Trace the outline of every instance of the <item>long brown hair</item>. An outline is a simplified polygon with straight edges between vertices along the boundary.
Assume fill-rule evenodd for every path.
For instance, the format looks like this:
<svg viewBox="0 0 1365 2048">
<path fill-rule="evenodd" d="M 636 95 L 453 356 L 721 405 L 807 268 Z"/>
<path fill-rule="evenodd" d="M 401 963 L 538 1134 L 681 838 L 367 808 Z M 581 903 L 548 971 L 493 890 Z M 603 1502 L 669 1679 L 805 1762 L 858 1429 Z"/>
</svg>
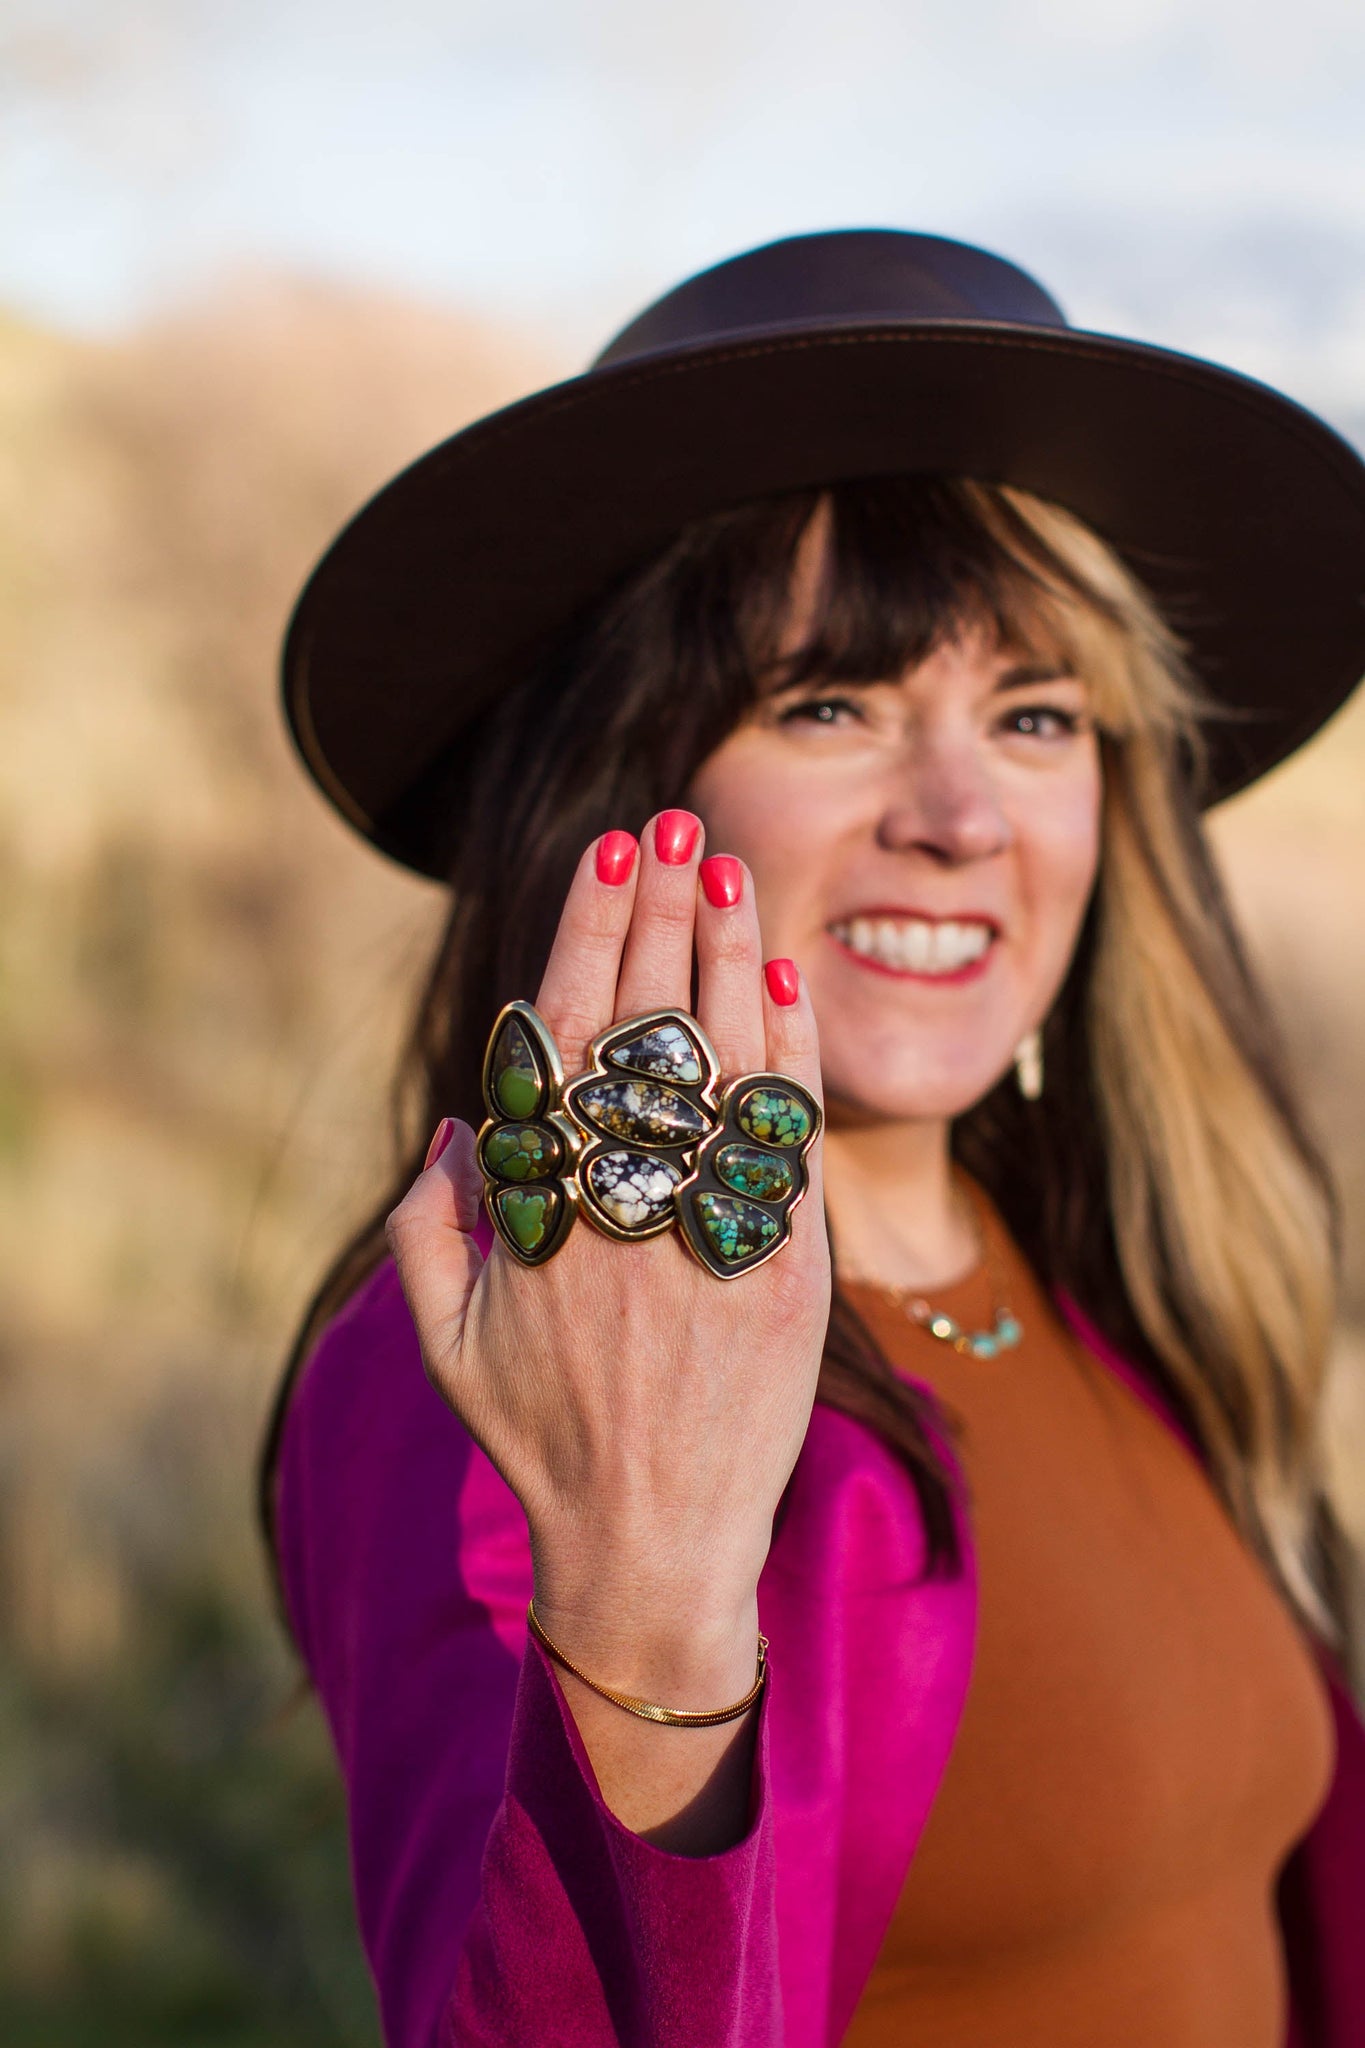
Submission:
<svg viewBox="0 0 1365 2048">
<path fill-rule="evenodd" d="M 446 820 L 451 910 L 415 1019 L 394 1095 L 396 1171 L 364 1226 L 341 1251 L 309 1304 L 276 1399 L 260 1466 L 260 1513 L 271 1551 L 275 1468 L 290 1389 L 324 1325 L 384 1256 L 383 1221 L 418 1171 L 426 1135 L 444 1113 L 478 1124 L 481 1052 L 498 1007 L 537 988 L 561 904 L 582 846 L 612 826 L 639 832 L 654 811 L 684 801 L 697 768 L 751 707 L 775 661 L 795 548 L 818 506 L 830 513 L 827 568 L 808 643 L 786 672 L 854 682 L 900 674 L 966 623 L 987 623 L 1005 644 L 1055 649 L 1090 683 L 1104 767 L 1104 823 L 1099 879 L 1062 989 L 1044 1026 L 1045 1097 L 1026 1102 L 1008 1075 L 953 1124 L 953 1153 L 986 1189 L 1045 1287 L 1066 1291 L 1106 1336 L 1149 1374 L 1202 1447 L 1229 1512 L 1303 1621 L 1328 1640 L 1345 1643 L 1345 1547 L 1321 1487 L 1317 1426 L 1338 1259 L 1336 1206 L 1328 1174 L 1297 1108 L 1267 1005 L 1245 959 L 1200 822 L 1201 722 L 1211 711 L 1183 665 L 1178 642 L 1131 571 L 1073 515 L 1017 491 L 960 480 L 898 477 L 788 494 L 701 519 L 586 619 L 548 664 L 501 698 L 432 773 L 427 794 Z M 896 1374 L 837 1284 L 817 1397 L 876 1430 L 900 1455 L 923 1510 L 929 1573 L 959 1568 L 947 1476 L 932 1448 L 922 1397 Z"/>
</svg>

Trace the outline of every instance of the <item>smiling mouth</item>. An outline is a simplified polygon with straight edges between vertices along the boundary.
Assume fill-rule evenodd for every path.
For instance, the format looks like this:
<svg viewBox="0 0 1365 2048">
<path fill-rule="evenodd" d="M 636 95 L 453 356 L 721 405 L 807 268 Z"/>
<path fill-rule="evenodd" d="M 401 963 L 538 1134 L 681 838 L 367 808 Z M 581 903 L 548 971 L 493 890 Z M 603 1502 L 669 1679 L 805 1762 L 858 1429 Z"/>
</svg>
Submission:
<svg viewBox="0 0 1365 2048">
<path fill-rule="evenodd" d="M 832 936 L 857 957 L 889 971 L 933 977 L 947 977 L 959 974 L 983 960 L 996 936 L 994 926 L 982 920 L 931 920 L 919 918 L 858 917 L 829 926 Z"/>
</svg>

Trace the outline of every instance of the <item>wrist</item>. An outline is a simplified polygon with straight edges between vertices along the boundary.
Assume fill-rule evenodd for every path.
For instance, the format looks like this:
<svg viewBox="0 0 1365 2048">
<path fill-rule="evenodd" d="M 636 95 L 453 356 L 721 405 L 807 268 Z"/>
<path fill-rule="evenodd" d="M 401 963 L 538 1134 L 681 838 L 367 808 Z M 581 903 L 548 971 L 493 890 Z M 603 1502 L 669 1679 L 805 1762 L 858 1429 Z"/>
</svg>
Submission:
<svg viewBox="0 0 1365 2048">
<path fill-rule="evenodd" d="M 529 1632 L 560 1671 L 615 1708 L 654 1725 L 695 1728 L 715 1728 L 743 1718 L 757 1702 L 765 1684 L 767 1642 L 760 1632 L 757 1638 L 754 1677 L 741 1696 L 722 1704 L 704 1707 L 696 1706 L 681 1707 L 646 1698 L 642 1694 L 603 1684 L 575 1663 L 542 1625 L 533 1600 L 528 1607 L 527 1618 Z"/>
<path fill-rule="evenodd" d="M 677 1587 L 637 1585 L 613 1591 L 610 1583 L 596 1578 L 589 1586 L 567 1583 L 555 1574 L 536 1574 L 534 1602 L 536 1618 L 557 1649 L 594 1684 L 677 1710 L 711 1710 L 745 1695 L 755 1680 L 759 1631 L 756 1594 L 723 1603 L 710 1596 L 680 1597 Z"/>
</svg>

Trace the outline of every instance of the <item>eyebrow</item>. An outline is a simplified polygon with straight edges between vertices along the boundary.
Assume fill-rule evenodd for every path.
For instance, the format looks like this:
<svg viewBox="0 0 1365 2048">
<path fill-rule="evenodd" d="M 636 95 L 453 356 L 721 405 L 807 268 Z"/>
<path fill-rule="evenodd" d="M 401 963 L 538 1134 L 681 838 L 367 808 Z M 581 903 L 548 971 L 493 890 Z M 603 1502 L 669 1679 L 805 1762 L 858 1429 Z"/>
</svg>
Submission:
<svg viewBox="0 0 1365 2048">
<path fill-rule="evenodd" d="M 1046 682 L 1080 680 L 1064 662 L 1035 661 L 1016 664 L 1004 672 L 993 686 L 995 693 Z"/>
</svg>

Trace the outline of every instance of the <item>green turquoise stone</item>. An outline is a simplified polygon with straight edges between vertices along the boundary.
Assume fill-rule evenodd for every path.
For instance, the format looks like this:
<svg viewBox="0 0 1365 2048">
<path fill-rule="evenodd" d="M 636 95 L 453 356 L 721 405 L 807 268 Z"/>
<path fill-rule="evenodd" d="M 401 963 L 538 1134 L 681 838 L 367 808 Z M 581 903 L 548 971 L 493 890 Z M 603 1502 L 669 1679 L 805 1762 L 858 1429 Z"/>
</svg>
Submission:
<svg viewBox="0 0 1365 2048">
<path fill-rule="evenodd" d="M 728 1264 L 737 1264 L 768 1248 L 779 1235 L 780 1225 L 775 1218 L 751 1202 L 732 1196 L 703 1192 L 694 1197 L 695 1209 L 705 1237 L 718 1256 Z"/>
<path fill-rule="evenodd" d="M 506 1116 L 522 1119 L 533 1117 L 542 1105 L 543 1080 L 539 1063 L 529 1038 L 516 1015 L 506 1021 L 495 1044 L 492 1061 L 492 1091 L 497 1104 Z"/>
<path fill-rule="evenodd" d="M 1018 1344 L 1022 1335 L 1022 1327 L 1013 1316 L 1003 1315 L 997 1319 L 996 1335 L 1001 1345 L 1011 1349 Z"/>
<path fill-rule="evenodd" d="M 780 1201 L 792 1193 L 796 1181 L 790 1162 L 780 1155 L 739 1144 L 729 1144 L 715 1156 L 714 1169 L 717 1177 L 736 1192 L 769 1202 Z"/>
<path fill-rule="evenodd" d="M 798 1146 L 810 1136 L 813 1121 L 805 1104 L 794 1095 L 774 1088 L 758 1087 L 745 1096 L 738 1109 L 737 1121 L 745 1135 L 763 1144 L 787 1147 Z"/>
<path fill-rule="evenodd" d="M 996 1337 L 986 1333 L 980 1333 L 972 1336 L 968 1341 L 969 1347 L 973 1355 L 984 1358 L 996 1356 L 1000 1347 Z"/>
<path fill-rule="evenodd" d="M 671 1081 L 683 1085 L 697 1085 L 703 1080 L 703 1068 L 699 1050 L 688 1034 L 677 1025 L 662 1025 L 615 1047 L 607 1054 L 610 1064 L 666 1081 Z"/>
<path fill-rule="evenodd" d="M 525 1252 L 537 1251 L 546 1243 L 554 1226 L 558 1205 L 558 1192 L 553 1189 L 526 1189 L 513 1187 L 500 1190 L 495 1197 L 499 1215 L 514 1241 Z"/>
<path fill-rule="evenodd" d="M 500 1126 L 490 1133 L 484 1145 L 484 1160 L 490 1172 L 501 1179 L 519 1182 L 540 1180 L 556 1172 L 560 1164 L 562 1149 L 556 1135 L 546 1127 L 533 1123 L 518 1123 Z"/>
<path fill-rule="evenodd" d="M 687 1098 L 671 1088 L 646 1080 L 603 1080 L 588 1084 L 574 1094 L 575 1110 L 611 1137 L 643 1146 L 672 1147 L 693 1143 L 710 1129 L 709 1120 Z"/>
</svg>

